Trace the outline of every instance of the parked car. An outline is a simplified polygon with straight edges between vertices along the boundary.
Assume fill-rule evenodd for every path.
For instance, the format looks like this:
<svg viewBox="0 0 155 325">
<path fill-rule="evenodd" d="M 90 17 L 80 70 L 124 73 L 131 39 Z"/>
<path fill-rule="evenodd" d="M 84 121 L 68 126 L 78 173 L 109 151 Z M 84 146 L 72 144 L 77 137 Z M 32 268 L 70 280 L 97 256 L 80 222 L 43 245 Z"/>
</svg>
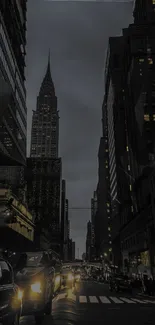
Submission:
<svg viewBox="0 0 155 325">
<path fill-rule="evenodd" d="M 9 262 L 2 257 L 0 257 L 0 322 L 4 325 L 19 325 L 20 315 L 21 317 L 22 303 L 22 294 L 19 288 L 15 283 L 14 278 L 14 273 L 12 268 Z"/>
<path fill-rule="evenodd" d="M 109 290 L 112 291 L 117 291 L 115 292 L 123 291 L 127 291 L 131 293 L 132 293 L 132 285 L 131 281 L 127 275 L 120 274 L 118 275 L 114 274 L 116 275 L 111 276 L 109 280 Z"/>
<path fill-rule="evenodd" d="M 23 296 L 23 306 L 22 315 L 34 315 L 36 324 L 41 324 L 45 315 L 50 315 L 52 311 L 52 300 L 54 293 L 57 280 L 55 276 L 55 269 L 47 251 L 39 251 L 37 252 L 31 252 L 23 253 L 20 257 L 19 262 L 19 266 L 22 262 L 23 266 L 18 273 L 18 262 L 16 267 L 17 269 L 16 282 L 19 286 Z"/>
</svg>

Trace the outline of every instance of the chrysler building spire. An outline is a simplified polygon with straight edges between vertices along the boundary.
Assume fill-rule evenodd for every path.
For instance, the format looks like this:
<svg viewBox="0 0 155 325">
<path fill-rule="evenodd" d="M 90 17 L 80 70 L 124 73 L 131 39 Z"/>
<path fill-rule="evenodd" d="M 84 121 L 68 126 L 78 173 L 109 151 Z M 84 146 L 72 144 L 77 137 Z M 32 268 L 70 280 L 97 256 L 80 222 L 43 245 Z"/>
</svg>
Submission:
<svg viewBox="0 0 155 325">
<path fill-rule="evenodd" d="M 58 156 L 59 132 L 59 116 L 57 108 L 57 98 L 55 94 L 55 90 L 51 75 L 50 62 L 50 50 L 48 56 L 48 61 L 45 75 L 42 82 L 37 100 L 37 107 L 36 111 L 33 111 L 32 123 L 31 146 L 31 157 L 36 157 L 57 158 Z"/>
<path fill-rule="evenodd" d="M 51 97 L 55 97 L 55 90 L 53 82 L 51 75 L 50 60 L 50 49 L 49 51 L 48 58 L 48 62 L 46 72 L 41 85 L 39 95 L 40 96 L 50 95 Z"/>
</svg>

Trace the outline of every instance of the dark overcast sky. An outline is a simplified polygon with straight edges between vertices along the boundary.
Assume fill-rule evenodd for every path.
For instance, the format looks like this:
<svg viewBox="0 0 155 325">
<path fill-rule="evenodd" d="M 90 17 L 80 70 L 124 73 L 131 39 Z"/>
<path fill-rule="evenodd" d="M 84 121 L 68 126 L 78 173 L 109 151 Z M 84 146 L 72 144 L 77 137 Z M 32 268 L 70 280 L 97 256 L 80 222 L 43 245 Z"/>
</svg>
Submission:
<svg viewBox="0 0 155 325">
<path fill-rule="evenodd" d="M 127 27 L 132 20 L 132 3 L 72 2 L 62 2 L 38 0 L 28 0 L 28 6 L 27 37 L 28 41 L 27 48 L 27 95 L 28 117 L 28 154 L 29 152 L 32 112 L 36 107 L 36 97 L 46 68 L 48 52 L 48 48 L 51 47 L 51 65 L 52 75 L 58 99 L 58 108 L 60 112 L 60 148 L 59 152 L 63 162 L 63 176 L 67 182 L 67 193 L 70 207 L 90 207 L 90 200 L 93 192 L 96 188 L 98 167 L 97 154 L 101 132 L 101 109 L 104 92 L 104 66 L 108 37 L 119 35 L 121 31 L 122 27 Z M 90 217 L 90 210 L 70 210 L 69 215 L 71 222 L 71 234 L 76 243 L 76 249 L 80 248 L 80 255 L 85 249 L 86 224 Z"/>
</svg>

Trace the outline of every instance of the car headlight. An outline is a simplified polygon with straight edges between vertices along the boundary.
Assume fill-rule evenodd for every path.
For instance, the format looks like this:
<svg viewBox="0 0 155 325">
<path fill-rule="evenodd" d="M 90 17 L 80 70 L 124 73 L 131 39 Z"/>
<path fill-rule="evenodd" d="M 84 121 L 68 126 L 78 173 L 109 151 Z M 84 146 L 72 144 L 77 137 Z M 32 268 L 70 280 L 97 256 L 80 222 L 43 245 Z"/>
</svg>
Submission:
<svg viewBox="0 0 155 325">
<path fill-rule="evenodd" d="M 41 283 L 39 282 L 37 282 L 33 284 L 32 283 L 31 288 L 32 292 L 37 293 L 41 293 Z"/>
<path fill-rule="evenodd" d="M 22 300 L 23 296 L 23 291 L 19 289 L 18 292 L 17 296 L 18 300 Z"/>
</svg>

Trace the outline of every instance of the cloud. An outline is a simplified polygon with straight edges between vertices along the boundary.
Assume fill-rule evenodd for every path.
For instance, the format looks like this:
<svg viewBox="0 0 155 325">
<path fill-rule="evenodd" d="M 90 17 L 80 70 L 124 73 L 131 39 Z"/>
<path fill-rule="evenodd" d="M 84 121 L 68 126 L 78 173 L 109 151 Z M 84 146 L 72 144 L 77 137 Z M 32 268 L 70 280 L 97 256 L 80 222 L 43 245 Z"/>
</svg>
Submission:
<svg viewBox="0 0 155 325">
<path fill-rule="evenodd" d="M 36 99 L 42 79 L 46 69 L 48 50 L 50 46 L 51 50 L 51 64 L 52 74 L 58 100 L 58 108 L 60 112 L 60 154 L 63 159 L 63 176 L 67 182 L 67 194 L 70 206 L 85 206 L 90 208 L 90 202 L 91 196 L 96 187 L 98 167 L 97 160 L 97 154 L 101 132 L 101 109 L 104 92 L 104 68 L 105 54 L 108 43 L 108 37 L 120 34 L 122 28 L 127 26 L 132 18 L 132 5 L 128 3 L 74 2 L 51 2 L 40 0 L 28 1 L 28 31 L 27 36 L 28 40 L 27 51 L 27 95 L 28 117 L 28 151 L 29 153 L 32 110 L 36 108 Z M 73 239 L 77 239 L 77 245 L 82 253 L 85 249 L 86 221 L 90 218 L 90 210 L 70 210 L 71 226 Z"/>
</svg>

